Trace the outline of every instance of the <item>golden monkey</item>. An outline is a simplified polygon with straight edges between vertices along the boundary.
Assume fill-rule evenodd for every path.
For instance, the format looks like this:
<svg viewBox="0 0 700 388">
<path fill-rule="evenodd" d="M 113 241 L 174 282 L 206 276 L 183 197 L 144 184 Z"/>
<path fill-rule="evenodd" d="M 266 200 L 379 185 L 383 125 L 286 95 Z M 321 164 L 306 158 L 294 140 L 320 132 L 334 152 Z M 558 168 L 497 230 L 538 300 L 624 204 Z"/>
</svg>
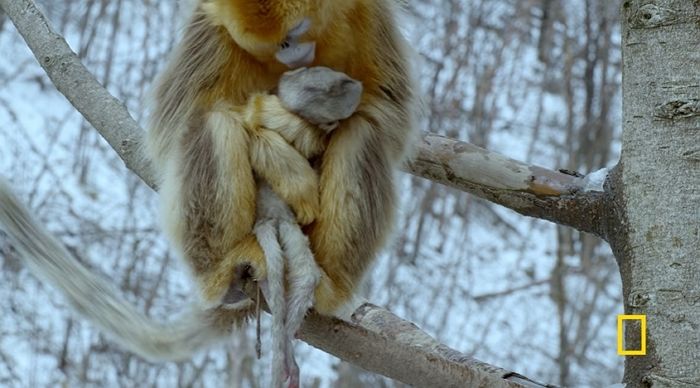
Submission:
<svg viewBox="0 0 700 388">
<path fill-rule="evenodd" d="M 394 4 L 389 0 L 213 0 L 200 2 L 156 90 L 150 147 L 157 171 L 162 174 L 161 191 L 168 235 L 188 262 L 203 291 L 206 310 L 196 305 L 185 321 L 170 325 L 157 325 L 120 298 L 118 292 L 83 267 L 37 225 L 5 189 L 0 190 L 0 216 L 28 264 L 62 290 L 76 308 L 122 340 L 127 348 L 152 359 L 181 359 L 218 338 L 254 310 L 236 292 L 241 279 L 265 279 L 265 255 L 252 232 L 256 218 L 257 188 L 253 168 L 292 209 L 305 228 L 322 275 L 315 294 L 315 307 L 320 313 L 332 314 L 348 299 L 391 230 L 395 203 L 392 170 L 401 161 L 413 136 L 414 98 L 406 51 L 395 21 Z M 363 92 L 358 108 L 319 143 L 313 140 L 324 125 L 312 126 L 284 108 L 277 97 L 269 94 L 288 67 L 327 66 L 363 83 Z M 281 156 L 264 147 L 267 138 L 299 163 L 290 170 L 266 169 L 266 161 L 279 161 Z M 311 167 L 304 158 L 315 148 L 323 150 Z M 281 185 L 291 175 L 310 178 L 289 186 Z M 242 309 L 228 309 L 220 305 L 231 297 Z M 314 174 L 317 178 L 318 204 L 313 199 Z M 300 154 L 289 153 L 288 144 Z"/>
<path fill-rule="evenodd" d="M 16 198 L 4 181 L 0 178 L 0 224 L 8 235 L 20 257 L 32 271 L 61 291 L 72 306 L 100 327 L 120 340 L 121 345 L 146 358 L 157 360 L 181 360 L 226 335 L 254 309 L 251 303 L 243 303 L 242 310 L 218 306 L 208 309 L 197 303 L 178 320 L 169 324 L 160 324 L 150 319 L 127 302 L 113 285 L 90 272 L 35 220 Z M 263 247 L 271 260 L 271 269 L 278 272 L 269 281 L 270 301 L 276 303 L 278 312 L 287 310 L 285 315 L 274 315 L 275 322 L 283 322 L 278 328 L 281 334 L 274 345 L 281 347 L 273 352 L 273 357 L 284 357 L 284 371 L 293 376 L 298 374 L 289 342 L 310 304 L 308 293 L 312 293 L 318 278 L 317 270 L 306 237 L 295 227 L 296 221 L 285 204 L 266 185 L 259 189 L 256 231 Z M 348 116 L 359 101 L 361 86 L 345 75 L 325 68 L 311 68 L 285 73 L 279 83 L 280 102 L 311 122 L 325 126 L 329 131 L 334 126 L 333 122 Z M 287 294 L 286 306 L 279 307 L 285 295 L 273 289 L 283 287 L 284 271 L 281 255 L 285 255 L 288 266 L 286 275 L 290 282 L 298 283 Z M 284 129 L 290 139 L 299 141 L 304 136 L 290 136 L 304 132 L 291 124 L 309 125 L 297 119 Z M 309 144 L 323 145 L 319 139 L 307 138 Z M 312 153 L 320 151 L 309 145 L 307 150 Z M 277 259 L 269 252 L 279 250 Z"/>
<path fill-rule="evenodd" d="M 330 315 L 347 301 L 391 231 L 395 204 L 393 170 L 403 157 L 413 136 L 414 98 L 406 48 L 396 24 L 393 0 L 201 0 L 180 44 L 156 88 L 156 102 L 151 128 L 151 149 L 158 171 L 163 173 L 162 191 L 166 226 L 172 242 L 178 247 L 201 285 L 205 302 L 215 307 L 232 286 L 240 287 L 241 279 L 265 279 L 265 261 L 259 245 L 250 233 L 255 221 L 256 184 L 253 169 L 290 205 L 305 228 L 322 277 L 315 293 L 315 309 Z M 307 177 L 288 185 L 290 170 L 270 168 L 266 173 L 255 168 L 281 157 L 269 147 L 256 147 L 268 138 L 299 118 L 282 108 L 274 96 L 267 96 L 288 66 L 327 66 L 361 82 L 364 89 L 358 109 L 327 136 L 324 150 L 314 165 L 318 175 L 318 207 L 313 200 L 314 179 L 304 158 L 292 165 L 293 175 Z M 264 126 L 271 131 L 258 132 L 246 124 L 247 118 L 275 119 Z M 303 155 L 307 155 L 299 142 L 290 142 Z"/>
</svg>

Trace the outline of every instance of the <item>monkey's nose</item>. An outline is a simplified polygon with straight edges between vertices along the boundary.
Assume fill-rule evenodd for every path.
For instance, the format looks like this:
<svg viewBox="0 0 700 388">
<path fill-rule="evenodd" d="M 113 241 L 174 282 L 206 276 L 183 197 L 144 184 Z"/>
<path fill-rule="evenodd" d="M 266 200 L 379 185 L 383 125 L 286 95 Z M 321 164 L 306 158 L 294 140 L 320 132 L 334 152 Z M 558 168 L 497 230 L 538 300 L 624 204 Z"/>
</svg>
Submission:
<svg viewBox="0 0 700 388">
<path fill-rule="evenodd" d="M 278 61 L 293 69 L 299 67 L 306 66 L 312 63 L 315 57 L 315 42 L 307 42 L 298 44 L 292 42 L 288 47 L 284 47 L 277 52 L 275 56 Z"/>
</svg>

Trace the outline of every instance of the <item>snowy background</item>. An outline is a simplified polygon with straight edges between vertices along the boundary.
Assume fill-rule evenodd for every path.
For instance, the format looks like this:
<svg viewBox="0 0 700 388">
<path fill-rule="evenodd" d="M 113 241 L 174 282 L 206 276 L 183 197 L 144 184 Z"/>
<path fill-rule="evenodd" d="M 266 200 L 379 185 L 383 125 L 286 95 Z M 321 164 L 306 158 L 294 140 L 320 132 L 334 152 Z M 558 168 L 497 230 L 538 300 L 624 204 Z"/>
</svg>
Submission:
<svg viewBox="0 0 700 388">
<path fill-rule="evenodd" d="M 401 175 L 402 206 L 396 235 L 368 278 L 366 297 L 415 323 L 447 345 L 482 360 L 547 382 L 575 387 L 608 385 L 621 380 L 622 358 L 616 355 L 616 315 L 622 313 L 620 281 L 609 247 L 595 237 L 530 218 L 422 179 Z M 529 163 L 587 173 L 613 164 L 618 157 L 620 124 L 620 44 L 617 3 L 600 0 L 429 0 L 412 2 L 401 24 L 417 53 L 427 114 L 421 129 L 461 139 Z M 6 16 L 0 13 L 0 170 L 39 218 L 91 267 L 119 286 L 129 300 L 154 317 L 170 320 L 181 311 L 192 291 L 182 265 L 171 254 L 159 230 L 156 195 L 124 167 L 123 163 L 52 85 Z M 68 309 L 60 295 L 25 271 L 0 233 L 0 387 L 89 386 L 233 386 L 248 387 L 265 386 L 269 359 L 255 360 L 253 333 L 242 333 L 227 344 L 183 363 L 149 363 L 125 352 Z M 99 80 L 128 107 L 133 116 L 143 124 L 149 87 L 180 34 L 188 7 L 182 3 L 141 0 L 44 0 L 41 4 L 52 22 Z M 297 345 L 304 386 L 336 387 L 395 386 L 391 381 L 366 373 L 304 344 Z"/>
</svg>

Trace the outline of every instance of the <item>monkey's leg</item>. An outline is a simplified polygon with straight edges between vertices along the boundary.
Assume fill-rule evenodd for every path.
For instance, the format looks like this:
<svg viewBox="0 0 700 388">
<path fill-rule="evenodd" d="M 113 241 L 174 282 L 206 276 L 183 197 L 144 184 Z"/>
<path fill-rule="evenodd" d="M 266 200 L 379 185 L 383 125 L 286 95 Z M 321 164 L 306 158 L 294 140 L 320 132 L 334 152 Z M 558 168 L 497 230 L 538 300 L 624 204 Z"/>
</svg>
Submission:
<svg viewBox="0 0 700 388">
<path fill-rule="evenodd" d="M 303 225 L 311 223 L 315 218 L 318 212 L 318 176 L 306 159 L 277 133 L 266 129 L 259 128 L 251 135 L 250 153 L 253 170 L 265 181 L 270 185 L 273 191 L 294 210 L 298 222 Z"/>
<path fill-rule="evenodd" d="M 336 129 L 324 154 L 320 179 L 320 213 L 310 232 L 310 238 L 317 261 L 323 272 L 319 286 L 316 291 L 315 309 L 323 314 L 332 314 L 351 298 L 353 292 L 371 262 L 386 239 L 394 219 L 395 195 L 393 185 L 393 166 L 382 129 L 374 126 L 361 113 L 357 113 Z"/>
<path fill-rule="evenodd" d="M 281 383 L 281 376 L 288 381 L 288 387 L 299 387 L 299 369 L 295 360 L 293 343 L 296 332 L 299 328 L 306 313 L 313 303 L 314 291 L 318 281 L 319 271 L 309 247 L 308 239 L 301 231 L 288 207 L 271 189 L 267 184 L 261 182 L 258 199 L 258 220 L 255 228 L 255 232 L 266 255 L 268 268 L 267 289 L 263 288 L 266 298 L 270 303 L 273 316 L 273 387 Z M 286 288 L 285 285 L 285 266 L 286 268 Z M 286 263 L 282 258 L 283 252 Z"/>
<path fill-rule="evenodd" d="M 264 253 L 252 233 L 255 214 L 256 183 L 253 177 L 253 170 L 272 185 L 278 194 L 293 207 L 300 222 L 309 223 L 316 216 L 318 205 L 317 175 L 306 160 L 277 133 L 257 127 L 249 128 L 240 113 L 222 104 L 206 118 L 203 128 L 193 128 L 183 143 L 183 157 L 165 177 L 172 176 L 171 201 L 164 201 L 164 206 L 171 214 L 170 224 L 180 224 L 175 235 L 181 235 L 182 248 L 191 265 L 202 290 L 203 299 L 207 305 L 214 308 L 232 295 L 234 303 L 246 300 L 242 291 L 246 283 L 265 278 L 266 270 Z"/>
<path fill-rule="evenodd" d="M 242 309 L 250 307 L 253 301 L 249 297 L 255 283 L 267 278 L 267 265 L 264 253 L 254 234 L 250 233 L 243 238 L 230 252 L 225 255 L 218 265 L 206 274 L 205 281 L 201 283 L 203 295 L 216 295 L 211 300 L 213 308 L 222 304 L 227 309 Z"/>
<path fill-rule="evenodd" d="M 197 279 L 205 307 L 219 306 L 231 287 L 247 279 L 254 280 L 265 275 L 264 257 L 261 250 L 251 233 L 255 219 L 255 201 L 257 192 L 249 157 L 249 135 L 238 114 L 222 106 L 217 106 L 215 110 L 192 124 L 178 145 L 181 149 L 166 167 L 161 192 L 165 226 L 171 229 L 169 234 L 174 237 L 174 243 L 182 252 Z"/>
</svg>

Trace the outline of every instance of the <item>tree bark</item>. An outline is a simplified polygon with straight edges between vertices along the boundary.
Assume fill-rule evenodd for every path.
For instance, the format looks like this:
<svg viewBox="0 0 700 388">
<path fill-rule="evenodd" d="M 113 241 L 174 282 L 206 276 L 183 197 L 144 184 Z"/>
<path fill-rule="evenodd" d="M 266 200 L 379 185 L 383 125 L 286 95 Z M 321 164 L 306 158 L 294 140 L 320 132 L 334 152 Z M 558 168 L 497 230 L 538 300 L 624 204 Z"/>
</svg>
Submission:
<svg viewBox="0 0 700 388">
<path fill-rule="evenodd" d="M 647 315 L 647 354 L 643 356 L 627 356 L 624 380 L 630 387 L 680 387 L 700 385 L 700 254 L 700 111 L 700 2 L 692 0 L 627 0 L 622 3 L 623 103 L 623 132 L 621 161 L 614 174 L 609 177 L 607 187 L 615 199 L 611 213 L 615 216 L 607 234 L 619 263 L 622 277 L 625 313 Z M 640 349 L 640 325 L 625 325 L 625 349 Z"/>
<path fill-rule="evenodd" d="M 556 386 L 538 382 L 514 372 L 487 364 L 456 351 L 440 343 L 412 323 L 404 320 L 382 308 L 366 303 L 357 308 L 351 318 L 353 325 L 338 319 L 323 316 L 313 313 L 308 315 L 298 335 L 309 344 L 365 369 L 413 386 L 430 388 L 439 387 L 505 388 L 528 387 L 556 388 Z"/>
<path fill-rule="evenodd" d="M 404 169 L 410 173 L 461 190 L 511 209 L 523 215 L 547 220 L 583 231 L 603 236 L 604 200 L 602 183 L 607 171 L 602 170 L 585 177 L 573 172 L 567 173 L 521 162 L 466 142 L 459 141 L 434 134 L 425 133 L 418 145 L 416 158 Z M 595 182 L 600 174 L 600 184 Z"/>
</svg>

